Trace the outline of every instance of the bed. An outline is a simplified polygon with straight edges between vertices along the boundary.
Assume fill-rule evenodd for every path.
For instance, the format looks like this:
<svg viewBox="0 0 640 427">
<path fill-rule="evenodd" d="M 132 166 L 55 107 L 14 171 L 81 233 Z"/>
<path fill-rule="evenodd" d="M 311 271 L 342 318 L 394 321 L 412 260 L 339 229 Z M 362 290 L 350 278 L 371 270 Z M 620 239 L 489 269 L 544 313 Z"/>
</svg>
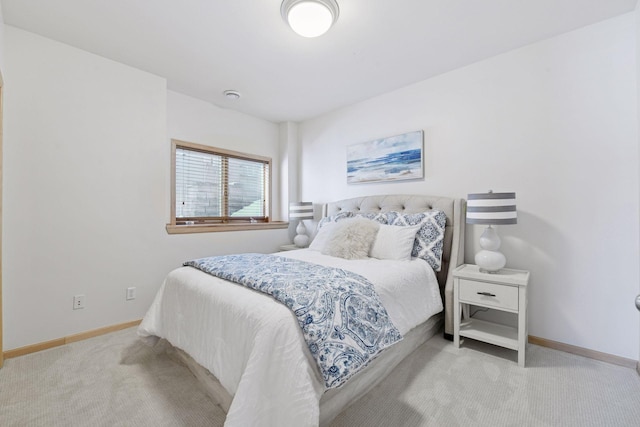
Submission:
<svg viewBox="0 0 640 427">
<path fill-rule="evenodd" d="M 463 260 L 464 223 L 463 218 L 463 201 L 459 199 L 418 195 L 382 195 L 347 199 L 323 205 L 323 222 L 337 226 L 340 216 L 364 218 L 380 222 L 380 214 L 399 213 L 402 217 L 428 212 L 444 212 L 441 261 L 437 273 L 421 259 L 404 260 L 344 259 L 311 249 L 291 251 L 275 254 L 282 263 L 308 262 L 328 268 L 334 267 L 359 274 L 372 282 L 391 319 L 402 335 L 402 340 L 386 348 L 336 388 L 328 388 L 324 370 L 320 371 L 294 314 L 285 306 L 270 296 L 211 275 L 189 266 L 176 269 L 168 275 L 138 330 L 139 335 L 149 344 L 161 346 L 192 370 L 212 398 L 228 415 L 224 426 L 326 426 L 343 410 L 385 378 L 405 357 L 443 328 L 446 336 L 453 333 L 452 272 Z M 316 243 L 322 241 L 318 232 Z"/>
</svg>

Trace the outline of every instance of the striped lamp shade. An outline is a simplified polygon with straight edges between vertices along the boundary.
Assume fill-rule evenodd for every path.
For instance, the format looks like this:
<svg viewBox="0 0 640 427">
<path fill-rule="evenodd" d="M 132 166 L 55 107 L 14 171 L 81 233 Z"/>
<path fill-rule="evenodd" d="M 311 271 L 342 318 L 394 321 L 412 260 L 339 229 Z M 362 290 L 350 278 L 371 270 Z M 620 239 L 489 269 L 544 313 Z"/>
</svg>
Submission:
<svg viewBox="0 0 640 427">
<path fill-rule="evenodd" d="M 313 206 L 312 202 L 291 202 L 289 206 L 289 219 L 292 220 L 294 219 L 299 220 L 312 219 L 314 218 L 313 211 Z"/>
<path fill-rule="evenodd" d="M 515 192 L 495 193 L 491 191 L 487 193 L 468 194 L 466 222 L 470 224 L 498 225 L 517 224 L 517 215 L 515 199 Z"/>
</svg>

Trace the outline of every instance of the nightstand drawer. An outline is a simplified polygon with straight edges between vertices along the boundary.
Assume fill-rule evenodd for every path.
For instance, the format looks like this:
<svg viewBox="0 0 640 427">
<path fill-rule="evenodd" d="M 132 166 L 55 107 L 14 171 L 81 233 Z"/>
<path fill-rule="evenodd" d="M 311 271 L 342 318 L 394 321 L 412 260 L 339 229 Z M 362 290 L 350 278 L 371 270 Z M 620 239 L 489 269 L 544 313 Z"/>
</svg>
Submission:
<svg viewBox="0 0 640 427">
<path fill-rule="evenodd" d="M 518 311 L 518 287 L 514 286 L 508 286 L 460 279 L 459 290 L 459 298 L 460 302 L 504 309 Z"/>
</svg>

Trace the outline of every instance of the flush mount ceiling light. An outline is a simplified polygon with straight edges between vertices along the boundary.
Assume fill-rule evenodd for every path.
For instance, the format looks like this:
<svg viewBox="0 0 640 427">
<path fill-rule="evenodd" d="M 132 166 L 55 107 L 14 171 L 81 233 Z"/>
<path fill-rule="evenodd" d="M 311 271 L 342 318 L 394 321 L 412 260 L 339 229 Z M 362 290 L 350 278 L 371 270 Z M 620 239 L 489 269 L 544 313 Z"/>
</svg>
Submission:
<svg viewBox="0 0 640 427">
<path fill-rule="evenodd" d="M 296 33 L 304 37 L 317 37 L 327 32 L 338 19 L 339 9 L 337 2 L 334 0 L 283 0 L 281 7 L 281 14 L 283 18 Z"/>
<path fill-rule="evenodd" d="M 232 90 L 225 90 L 223 93 L 226 98 L 230 100 L 235 100 L 239 99 L 241 95 L 240 94 L 238 91 Z"/>
</svg>

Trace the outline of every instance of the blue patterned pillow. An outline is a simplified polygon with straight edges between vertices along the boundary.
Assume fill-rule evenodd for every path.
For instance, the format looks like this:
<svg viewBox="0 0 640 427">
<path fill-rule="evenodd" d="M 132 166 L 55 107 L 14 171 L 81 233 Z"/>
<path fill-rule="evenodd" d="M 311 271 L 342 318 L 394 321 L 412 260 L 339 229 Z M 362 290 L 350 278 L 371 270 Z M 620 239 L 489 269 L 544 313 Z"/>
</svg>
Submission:
<svg viewBox="0 0 640 427">
<path fill-rule="evenodd" d="M 435 271 L 440 271 L 441 266 L 446 220 L 446 215 L 441 211 L 434 210 L 415 214 L 399 214 L 392 220 L 391 225 L 402 226 L 407 226 L 422 225 L 416 235 L 412 252 L 412 257 L 418 257 L 425 260 Z"/>
<path fill-rule="evenodd" d="M 399 217 L 403 215 L 401 212 L 393 211 L 388 211 L 390 212 L 385 212 L 384 214 L 387 221 L 386 223 L 390 225 L 394 223 L 397 219 Z"/>
<path fill-rule="evenodd" d="M 340 221 L 340 220 L 353 217 L 355 215 L 351 212 L 349 211 L 345 211 L 334 215 L 322 218 L 319 222 L 317 226 L 317 230 L 321 229 L 324 226 L 330 223 L 334 223 Z"/>
<path fill-rule="evenodd" d="M 388 219 L 388 212 L 377 212 L 373 213 L 359 213 L 355 214 L 355 217 L 360 217 L 372 220 L 385 225 L 389 224 Z"/>
</svg>

